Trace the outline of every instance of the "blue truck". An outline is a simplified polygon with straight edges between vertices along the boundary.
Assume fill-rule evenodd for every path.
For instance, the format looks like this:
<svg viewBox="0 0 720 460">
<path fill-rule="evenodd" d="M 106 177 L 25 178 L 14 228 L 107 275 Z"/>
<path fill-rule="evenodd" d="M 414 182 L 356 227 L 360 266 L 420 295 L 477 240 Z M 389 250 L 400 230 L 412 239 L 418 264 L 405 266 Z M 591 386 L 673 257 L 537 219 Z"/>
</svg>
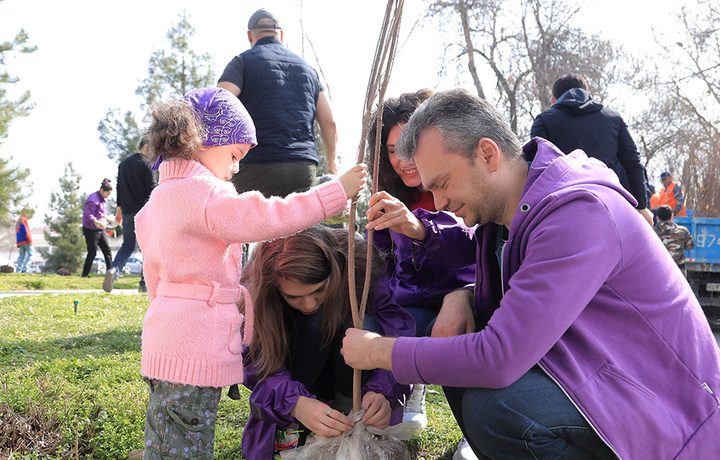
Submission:
<svg viewBox="0 0 720 460">
<path fill-rule="evenodd" d="M 688 228 L 695 242 L 695 248 L 686 252 L 686 261 L 685 266 L 687 279 L 704 311 L 712 328 L 720 331 L 720 218 L 677 217 L 673 220 L 678 224 Z"/>
</svg>

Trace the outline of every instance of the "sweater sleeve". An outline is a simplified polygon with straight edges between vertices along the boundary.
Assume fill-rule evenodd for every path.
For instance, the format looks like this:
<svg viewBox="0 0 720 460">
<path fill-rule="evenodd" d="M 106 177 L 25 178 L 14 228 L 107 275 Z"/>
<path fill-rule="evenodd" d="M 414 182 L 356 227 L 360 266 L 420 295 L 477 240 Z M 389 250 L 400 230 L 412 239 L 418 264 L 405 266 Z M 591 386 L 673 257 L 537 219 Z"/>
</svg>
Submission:
<svg viewBox="0 0 720 460">
<path fill-rule="evenodd" d="M 621 119 L 621 125 L 618 140 L 618 159 L 626 172 L 631 193 L 638 202 L 637 209 L 642 209 L 647 208 L 647 181 L 644 167 L 641 162 L 637 148 L 635 143 L 631 136 L 625 123 Z"/>
<path fill-rule="evenodd" d="M 475 333 L 446 338 L 398 338 L 392 350 L 393 373 L 399 382 L 415 383 L 420 382 L 462 387 L 504 388 L 519 378 L 541 359 L 553 347 L 593 298 L 620 260 L 620 246 L 617 227 L 607 208 L 598 200 L 578 198 L 575 203 L 566 203 L 560 208 L 548 213 L 534 228 L 525 230 L 521 241 L 508 240 L 504 251 L 523 251 L 524 257 L 516 272 L 511 275 L 499 307 L 482 330 Z M 476 296 L 476 304 L 482 304 L 483 299 Z"/>
<path fill-rule="evenodd" d="M 541 115 L 538 115 L 534 120 L 532 125 L 530 134 L 531 138 L 540 137 L 546 139 L 548 138 L 548 135 L 546 127 Z"/>
<path fill-rule="evenodd" d="M 294 380 L 288 370 L 282 368 L 275 374 L 258 381 L 256 377 L 254 366 L 245 358 L 244 371 L 244 385 L 252 392 L 249 399 L 253 415 L 264 422 L 274 423 L 280 426 L 287 426 L 296 421 L 289 413 L 294 409 L 300 395 L 315 399 L 314 395 L 308 391 L 302 383 Z M 247 346 L 244 352 L 247 359 Z"/>
<path fill-rule="evenodd" d="M 467 227 L 451 214 L 444 211 L 430 212 L 422 209 L 418 209 L 413 212 L 420 220 L 426 228 L 425 239 L 415 245 L 415 265 L 420 266 L 424 265 L 424 260 L 432 260 L 434 264 L 439 265 L 449 270 L 460 270 L 475 262 L 476 244 L 474 230 Z"/>
<path fill-rule="evenodd" d="M 342 184 L 337 180 L 333 180 L 303 193 L 292 194 L 283 199 L 278 197 L 265 198 L 260 192 L 254 191 L 237 194 L 231 184 L 224 184 L 228 187 L 218 187 L 208 198 L 205 218 L 211 231 L 229 244 L 257 242 L 288 236 L 318 223 L 344 210 L 347 204 L 347 199 Z"/>
</svg>

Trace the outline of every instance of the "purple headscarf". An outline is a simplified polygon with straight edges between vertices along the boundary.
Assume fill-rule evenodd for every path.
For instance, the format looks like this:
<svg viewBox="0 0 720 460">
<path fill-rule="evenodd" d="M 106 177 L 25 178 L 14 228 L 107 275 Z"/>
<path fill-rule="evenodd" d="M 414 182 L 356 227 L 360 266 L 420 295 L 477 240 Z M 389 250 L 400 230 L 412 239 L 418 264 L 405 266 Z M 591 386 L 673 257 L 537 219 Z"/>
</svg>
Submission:
<svg viewBox="0 0 720 460">
<path fill-rule="evenodd" d="M 251 148 L 257 145 L 256 130 L 253 122 L 249 114 L 237 97 L 227 90 L 222 88 L 204 88 L 191 91 L 181 99 L 192 105 L 206 127 L 208 134 L 203 146 L 218 146 L 234 144 L 251 144 Z"/>
</svg>

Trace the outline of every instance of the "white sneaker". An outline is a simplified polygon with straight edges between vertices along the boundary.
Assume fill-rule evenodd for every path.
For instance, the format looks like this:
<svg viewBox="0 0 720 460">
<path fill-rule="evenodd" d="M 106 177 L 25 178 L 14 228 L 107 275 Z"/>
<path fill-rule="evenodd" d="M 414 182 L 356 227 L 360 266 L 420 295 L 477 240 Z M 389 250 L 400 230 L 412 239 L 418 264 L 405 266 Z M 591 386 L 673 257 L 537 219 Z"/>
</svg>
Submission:
<svg viewBox="0 0 720 460">
<path fill-rule="evenodd" d="M 427 426 L 426 403 L 426 397 L 427 387 L 423 384 L 415 384 L 412 392 L 404 407 L 403 422 L 415 422 L 420 424 L 423 429 Z"/>
<path fill-rule="evenodd" d="M 108 293 L 112 292 L 114 286 L 114 282 L 117 277 L 117 268 L 113 267 L 106 272 L 103 284 L 103 289 Z"/>
<path fill-rule="evenodd" d="M 453 460 L 478 460 L 478 458 L 473 451 L 465 437 L 463 437 L 459 443 L 456 451 L 453 456 Z"/>
</svg>

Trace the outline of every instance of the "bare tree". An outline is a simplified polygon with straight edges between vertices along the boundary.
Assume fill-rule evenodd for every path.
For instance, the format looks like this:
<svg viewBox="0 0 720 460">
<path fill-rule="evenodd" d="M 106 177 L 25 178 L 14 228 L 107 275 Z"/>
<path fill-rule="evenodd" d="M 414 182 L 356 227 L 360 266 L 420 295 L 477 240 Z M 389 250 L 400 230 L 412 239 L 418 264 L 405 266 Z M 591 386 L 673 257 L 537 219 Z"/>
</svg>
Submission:
<svg viewBox="0 0 720 460">
<path fill-rule="evenodd" d="M 512 129 L 521 136 L 527 133 L 535 115 L 550 106 L 551 87 L 556 79 L 570 72 L 580 73 L 591 83 L 595 95 L 602 98 L 609 82 L 617 80 L 617 61 L 620 51 L 596 36 L 589 36 L 580 29 L 571 25 L 580 7 L 560 0 L 521 0 L 518 4 L 500 0 L 429 0 L 428 18 L 460 31 L 447 45 L 451 61 L 457 64 L 467 62 L 467 71 L 471 77 L 479 97 L 488 98 L 487 88 L 494 87 L 494 102 L 505 109 Z M 489 80 L 493 85 L 483 84 Z"/>
<path fill-rule="evenodd" d="M 647 158 L 662 170 L 670 170 L 685 186 L 687 199 L 686 206 L 701 217 L 720 217 L 720 182 L 717 178 L 720 171 L 720 7 L 712 1 L 698 0 L 692 7 L 684 6 L 677 16 L 682 29 L 679 36 L 666 36 L 659 39 L 663 51 L 645 90 L 650 94 L 648 107 L 635 122 L 636 129 L 640 132 L 640 147 Z M 668 69 L 663 74 L 659 69 Z"/>
</svg>

